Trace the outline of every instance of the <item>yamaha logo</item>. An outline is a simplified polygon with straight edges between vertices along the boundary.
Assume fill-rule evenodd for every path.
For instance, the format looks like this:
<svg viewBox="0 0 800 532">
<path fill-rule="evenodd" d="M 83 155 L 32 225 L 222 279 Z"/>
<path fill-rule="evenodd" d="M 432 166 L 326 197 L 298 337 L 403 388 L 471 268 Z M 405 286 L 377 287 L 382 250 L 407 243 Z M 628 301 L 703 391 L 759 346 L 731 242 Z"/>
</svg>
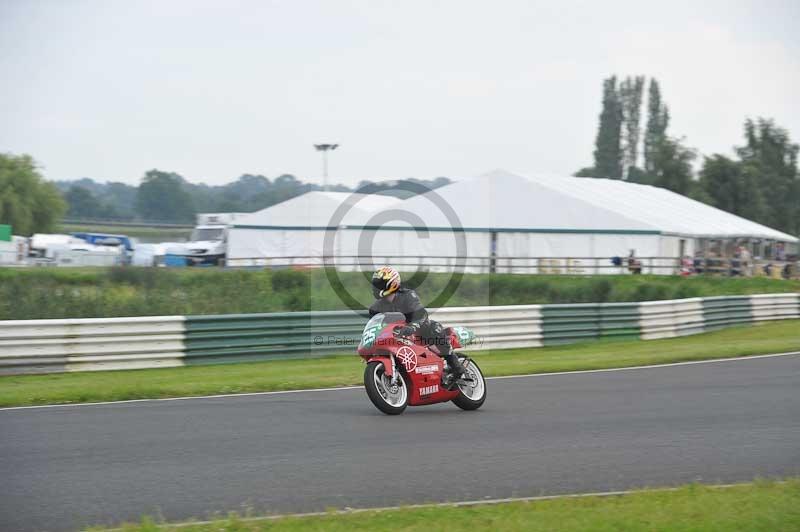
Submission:
<svg viewBox="0 0 800 532">
<path fill-rule="evenodd" d="M 433 394 L 439 391 L 439 386 L 437 385 L 430 385 L 432 386 L 421 387 L 420 390 L 420 396 Z"/>
<path fill-rule="evenodd" d="M 412 348 L 405 346 L 401 346 L 398 350 L 396 355 L 398 359 L 408 372 L 413 371 L 417 366 L 417 355 Z"/>
</svg>

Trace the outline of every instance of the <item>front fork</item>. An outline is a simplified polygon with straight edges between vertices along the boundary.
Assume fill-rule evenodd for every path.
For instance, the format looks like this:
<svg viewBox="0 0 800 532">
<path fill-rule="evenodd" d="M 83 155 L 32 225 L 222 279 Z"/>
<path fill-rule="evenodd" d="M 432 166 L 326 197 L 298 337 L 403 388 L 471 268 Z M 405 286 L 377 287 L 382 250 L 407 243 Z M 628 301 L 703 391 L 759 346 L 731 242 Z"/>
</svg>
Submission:
<svg viewBox="0 0 800 532">
<path fill-rule="evenodd" d="M 399 378 L 397 370 L 396 363 L 395 355 L 392 353 L 390 353 L 391 367 L 392 370 L 391 383 L 395 387 L 398 383 L 398 378 Z"/>
</svg>

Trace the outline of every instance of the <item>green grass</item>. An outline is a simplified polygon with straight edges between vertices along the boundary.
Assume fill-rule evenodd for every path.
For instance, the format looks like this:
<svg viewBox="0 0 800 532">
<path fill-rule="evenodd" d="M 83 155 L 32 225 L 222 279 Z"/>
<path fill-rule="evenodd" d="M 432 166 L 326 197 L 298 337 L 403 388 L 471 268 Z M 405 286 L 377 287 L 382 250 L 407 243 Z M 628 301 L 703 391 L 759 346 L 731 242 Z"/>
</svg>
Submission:
<svg viewBox="0 0 800 532">
<path fill-rule="evenodd" d="M 453 507 L 402 508 L 395 510 L 340 513 L 309 517 L 287 517 L 274 519 L 240 518 L 234 514 L 210 523 L 179 526 L 157 523 L 145 517 L 140 525 L 124 525 L 124 532 L 256 532 L 326 531 L 337 532 L 375 531 L 406 532 L 497 530 L 505 532 L 526 531 L 687 531 L 720 531 L 745 530 L 766 532 L 800 530 L 800 479 L 793 478 L 784 482 L 764 481 L 721 488 L 692 484 L 673 490 L 644 490 L 619 496 L 570 498 L 566 497 L 537 501 Z"/>
<path fill-rule="evenodd" d="M 324 270 L 227 270 L 200 268 L 175 269 L 171 268 L 1 268 L 0 273 L 0 320 L 167 315 L 189 315 L 317 310 L 337 310 L 347 308 L 331 285 Z M 800 292 L 800 282 L 763 278 L 746 278 L 611 275 L 605 276 L 560 276 L 493 274 L 469 274 L 464 276 L 451 298 L 442 304 L 449 307 L 460 306 L 643 301 L 708 296 L 787 292 Z M 372 300 L 369 282 L 360 273 L 347 272 L 338 274 L 343 286 L 365 308 Z M 418 291 L 424 303 L 429 306 L 447 285 L 450 275 L 433 273 L 419 281 Z"/>
<path fill-rule="evenodd" d="M 362 384 L 363 365 L 357 356 L 350 354 L 307 360 L 281 360 L 253 363 L 138 370 L 68 373 L 45 375 L 0 376 L 0 406 L 16 406 L 89 402 L 319 388 Z M 628 340 L 601 341 L 553 347 L 475 352 L 474 357 L 487 376 L 493 376 L 620 367 L 793 351 L 800 351 L 800 320 L 784 321 L 732 328 L 688 337 L 650 341 Z"/>
</svg>

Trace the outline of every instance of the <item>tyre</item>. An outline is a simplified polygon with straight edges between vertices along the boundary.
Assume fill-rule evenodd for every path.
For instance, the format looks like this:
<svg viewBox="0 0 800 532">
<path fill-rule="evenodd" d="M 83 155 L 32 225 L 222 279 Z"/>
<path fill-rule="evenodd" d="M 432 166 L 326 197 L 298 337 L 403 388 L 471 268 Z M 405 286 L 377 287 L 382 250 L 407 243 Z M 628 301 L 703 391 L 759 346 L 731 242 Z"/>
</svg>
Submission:
<svg viewBox="0 0 800 532">
<path fill-rule="evenodd" d="M 383 363 L 376 361 L 372 361 L 367 364 L 364 375 L 364 383 L 367 394 L 372 403 L 382 412 L 389 415 L 397 415 L 402 413 L 408 405 L 409 389 L 405 376 L 400 373 L 396 385 L 392 386 L 390 377 L 386 376 Z"/>
<path fill-rule="evenodd" d="M 482 406 L 486 398 L 486 387 L 485 380 L 479 367 L 473 360 L 461 357 L 461 360 L 464 365 L 467 375 L 474 381 L 471 383 L 458 384 L 459 391 L 459 395 L 451 401 L 462 410 L 476 410 Z"/>
</svg>

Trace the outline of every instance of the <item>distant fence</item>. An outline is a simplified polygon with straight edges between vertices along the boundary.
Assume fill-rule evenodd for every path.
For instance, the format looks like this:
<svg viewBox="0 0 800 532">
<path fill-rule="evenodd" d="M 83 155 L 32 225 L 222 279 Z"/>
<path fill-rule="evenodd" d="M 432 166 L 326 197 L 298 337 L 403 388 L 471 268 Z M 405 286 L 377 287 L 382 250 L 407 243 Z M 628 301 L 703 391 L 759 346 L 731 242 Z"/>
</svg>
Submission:
<svg viewBox="0 0 800 532">
<path fill-rule="evenodd" d="M 359 340 L 366 316 L 350 311 L 333 311 L 209 316 L 174 316 L 127 318 L 0 321 L 0 374 L 44 373 L 165 367 L 289 358 L 305 358 L 334 353 L 354 352 Z M 648 302 L 548 305 L 527 305 L 445 308 L 433 310 L 431 317 L 448 325 L 463 325 L 474 330 L 479 340 L 467 350 L 479 350 L 554 345 L 605 338 L 640 338 L 646 340 L 688 335 L 735 325 L 762 321 L 800 318 L 800 293 L 742 296 L 725 296 Z"/>
<path fill-rule="evenodd" d="M 332 266 L 341 271 L 356 271 L 369 270 L 390 263 L 401 271 L 422 270 L 436 272 L 561 275 L 629 274 L 634 273 L 664 275 L 691 275 L 702 274 L 732 276 L 751 276 L 780 278 L 800 278 L 800 263 L 774 260 L 756 259 L 745 262 L 731 258 L 697 258 L 687 261 L 673 257 L 636 257 L 635 263 L 629 264 L 627 257 L 616 257 L 617 263 L 610 257 L 505 257 L 477 256 L 463 257 L 430 255 L 422 256 L 401 256 L 372 255 L 368 256 L 295 256 L 239 258 L 222 261 L 215 259 L 213 264 L 205 264 L 201 266 L 214 266 L 223 265 L 229 268 L 261 269 L 282 268 L 311 269 Z M 27 258 L 19 262 L 10 254 L 6 257 L 0 255 L 0 266 L 101 266 L 105 264 L 90 259 L 87 252 L 62 252 L 63 256 L 70 255 L 69 259 L 57 260 Z M 182 266 L 192 266 L 195 262 L 183 255 L 146 255 L 150 266 L 164 266 L 165 262 L 174 261 Z"/>
<path fill-rule="evenodd" d="M 401 256 L 375 255 L 362 256 L 282 256 L 250 258 L 233 258 L 226 261 L 227 267 L 312 267 L 333 266 L 343 270 L 368 269 L 389 263 L 399 269 L 424 269 L 434 271 L 460 271 L 477 272 L 559 274 L 628 273 L 627 258 L 620 258 L 621 263 L 615 265 L 610 257 L 548 257 L 526 256 L 471 256 L 467 257 L 427 255 L 421 256 L 405 255 Z M 672 257 L 636 257 L 637 267 L 640 273 L 659 273 L 668 274 L 675 273 L 680 267 L 680 261 Z"/>
<path fill-rule="evenodd" d="M 700 274 L 754 276 L 765 276 L 775 278 L 800 276 L 797 263 L 785 261 L 758 259 L 743 261 L 735 258 L 701 257 L 686 260 L 674 257 L 636 257 L 633 263 L 628 263 L 628 257 L 547 257 L 525 256 L 476 256 L 464 257 L 428 255 L 424 256 L 391 256 L 387 255 L 349 256 L 321 256 L 234 258 L 227 260 L 225 266 L 233 268 L 278 268 L 282 267 L 313 268 L 333 266 L 341 270 L 352 270 L 373 269 L 381 265 L 390 264 L 402 271 L 421 269 L 444 272 L 461 271 L 473 273 L 505 273 L 554 275 L 623 274 L 634 273 L 668 275 L 680 274 L 689 275 Z M 788 265 L 788 272 L 783 271 Z"/>
</svg>

